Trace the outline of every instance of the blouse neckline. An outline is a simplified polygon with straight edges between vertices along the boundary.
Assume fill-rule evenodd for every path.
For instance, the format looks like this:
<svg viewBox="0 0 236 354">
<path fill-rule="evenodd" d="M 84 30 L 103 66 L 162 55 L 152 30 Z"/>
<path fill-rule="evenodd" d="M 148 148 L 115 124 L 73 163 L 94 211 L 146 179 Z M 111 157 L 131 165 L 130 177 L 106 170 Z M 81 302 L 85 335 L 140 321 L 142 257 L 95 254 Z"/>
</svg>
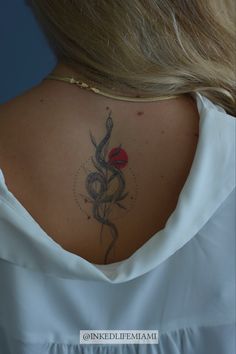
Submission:
<svg viewBox="0 0 236 354">
<path fill-rule="evenodd" d="M 8 188 L 1 168 L 0 172 L 0 228 L 5 225 L 2 233 L 0 229 L 0 240 L 1 244 L 0 257 L 25 268 L 61 278 L 103 281 L 111 283 L 121 283 L 132 280 L 149 272 L 166 260 L 195 236 L 235 187 L 235 158 L 233 152 L 235 148 L 235 117 L 227 114 L 223 108 L 215 104 L 199 93 L 191 93 L 196 102 L 199 115 L 199 137 L 194 157 L 189 174 L 179 195 L 178 201 L 175 209 L 169 217 L 164 228 L 153 235 L 137 250 L 128 258 L 119 262 L 103 265 L 94 264 L 80 256 L 66 250 L 49 236 L 11 192 Z"/>
</svg>

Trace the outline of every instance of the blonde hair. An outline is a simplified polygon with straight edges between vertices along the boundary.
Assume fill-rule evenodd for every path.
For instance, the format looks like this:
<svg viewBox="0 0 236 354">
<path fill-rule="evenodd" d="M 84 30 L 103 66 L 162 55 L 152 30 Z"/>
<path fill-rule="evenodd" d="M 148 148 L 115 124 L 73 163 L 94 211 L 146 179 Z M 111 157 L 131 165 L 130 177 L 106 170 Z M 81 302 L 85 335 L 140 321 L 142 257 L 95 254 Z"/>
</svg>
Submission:
<svg viewBox="0 0 236 354">
<path fill-rule="evenodd" d="M 233 0 L 115 0 L 31 0 L 33 10 L 58 58 L 79 73 L 79 79 L 96 84 L 98 88 L 115 89 L 119 93 L 125 89 L 155 96 L 164 96 L 188 93 L 198 91 L 223 108 L 231 115 L 235 115 L 236 90 L 235 83 L 235 59 L 236 55 L 235 44 L 236 40 L 235 31 L 235 4 Z"/>
</svg>

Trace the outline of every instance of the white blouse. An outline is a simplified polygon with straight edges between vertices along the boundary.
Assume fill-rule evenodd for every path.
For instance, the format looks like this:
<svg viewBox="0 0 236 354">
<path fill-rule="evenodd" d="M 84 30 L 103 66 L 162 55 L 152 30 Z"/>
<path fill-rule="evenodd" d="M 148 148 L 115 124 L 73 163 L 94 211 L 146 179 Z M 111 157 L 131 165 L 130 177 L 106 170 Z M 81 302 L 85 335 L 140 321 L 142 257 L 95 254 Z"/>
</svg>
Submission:
<svg viewBox="0 0 236 354">
<path fill-rule="evenodd" d="M 199 137 L 197 148 L 188 177 L 179 196 L 177 206 L 168 219 L 164 228 L 156 233 L 128 258 L 122 261 L 105 265 L 94 264 L 64 249 L 46 233 L 8 188 L 3 173 L 0 168 L 0 354 L 102 354 L 136 354 L 140 353 L 159 354 L 233 354 L 235 349 L 235 199 L 235 117 L 228 114 L 223 109 L 199 93 L 194 93 L 200 118 Z M 80 343 L 79 336 L 80 330 L 159 330 L 159 342 L 155 344 L 88 344 Z"/>
</svg>

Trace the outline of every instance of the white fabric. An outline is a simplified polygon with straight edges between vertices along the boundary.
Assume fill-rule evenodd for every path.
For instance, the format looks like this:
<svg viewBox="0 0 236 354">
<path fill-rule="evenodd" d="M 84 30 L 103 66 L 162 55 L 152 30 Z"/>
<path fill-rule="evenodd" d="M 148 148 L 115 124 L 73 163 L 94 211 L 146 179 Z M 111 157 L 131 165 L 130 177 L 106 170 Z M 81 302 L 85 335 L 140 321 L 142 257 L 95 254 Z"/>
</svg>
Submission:
<svg viewBox="0 0 236 354">
<path fill-rule="evenodd" d="M 125 354 L 143 353 L 138 345 L 99 346 L 78 344 L 78 333 L 80 329 L 158 329 L 161 333 L 159 344 L 146 346 L 145 353 L 192 354 L 233 354 L 235 343 L 234 331 L 235 323 L 235 206 L 235 126 L 236 119 L 201 94 L 197 93 L 192 95 L 196 100 L 200 118 L 199 139 L 194 159 L 186 182 L 179 196 L 177 206 L 167 221 L 165 227 L 154 235 L 130 257 L 122 261 L 107 265 L 96 265 L 64 249 L 48 235 L 44 231 L 9 190 L 3 174 L 0 169 L 0 349 L 0 354 L 32 354 L 41 353 L 49 354 L 102 353 Z"/>
</svg>

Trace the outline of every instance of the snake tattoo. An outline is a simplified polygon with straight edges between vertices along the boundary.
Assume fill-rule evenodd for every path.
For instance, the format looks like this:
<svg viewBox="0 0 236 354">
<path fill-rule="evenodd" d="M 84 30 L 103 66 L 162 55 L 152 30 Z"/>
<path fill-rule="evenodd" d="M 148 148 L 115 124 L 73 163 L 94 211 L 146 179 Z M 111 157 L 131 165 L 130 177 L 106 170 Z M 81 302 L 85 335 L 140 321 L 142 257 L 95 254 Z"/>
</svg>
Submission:
<svg viewBox="0 0 236 354">
<path fill-rule="evenodd" d="M 114 223 L 109 220 L 108 216 L 111 211 L 111 208 L 115 205 L 126 210 L 126 207 L 120 203 L 128 194 L 128 192 L 124 193 L 125 187 L 125 181 L 123 173 L 121 170 L 127 165 L 128 159 L 127 153 L 125 151 L 120 145 L 110 150 L 107 159 L 107 150 L 113 127 L 113 122 L 110 111 L 105 123 L 106 133 L 102 140 L 97 144 L 94 137 L 89 130 L 91 141 L 95 148 L 95 159 L 91 157 L 92 162 L 97 171 L 89 173 L 85 183 L 87 191 L 92 200 L 92 212 L 95 219 L 103 225 L 106 225 L 110 228 L 112 240 L 105 254 L 105 264 L 107 264 L 108 256 L 111 250 L 114 246 L 118 237 L 118 230 Z M 112 182 L 114 187 L 114 181 L 118 187 L 111 193 L 111 184 Z M 100 237 L 101 237 L 102 230 L 101 228 Z"/>
</svg>

